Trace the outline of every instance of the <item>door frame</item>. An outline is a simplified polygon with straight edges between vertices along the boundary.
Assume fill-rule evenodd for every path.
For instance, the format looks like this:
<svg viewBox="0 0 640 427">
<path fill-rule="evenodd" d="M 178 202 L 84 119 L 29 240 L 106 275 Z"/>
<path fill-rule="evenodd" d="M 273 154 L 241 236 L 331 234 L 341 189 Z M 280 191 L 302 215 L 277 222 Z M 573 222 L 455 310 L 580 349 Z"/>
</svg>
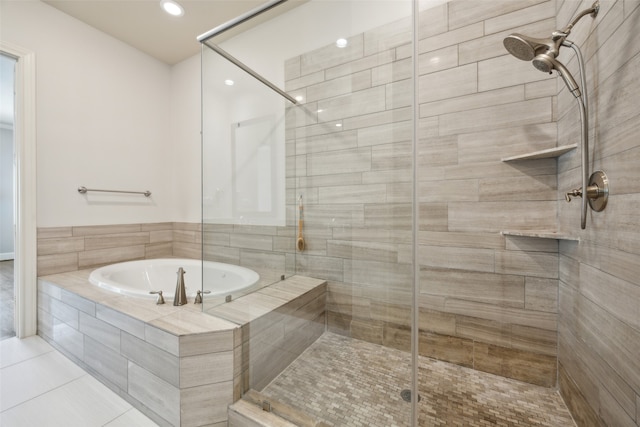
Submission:
<svg viewBox="0 0 640 427">
<path fill-rule="evenodd" d="M 14 327 L 18 338 L 22 338 L 37 334 L 37 239 L 36 216 L 36 79 L 35 53 L 8 42 L 0 40 L 0 51 L 17 59 L 15 71 L 15 110 L 14 133 L 16 170 L 15 183 L 15 246 L 14 273 L 15 307 Z"/>
</svg>

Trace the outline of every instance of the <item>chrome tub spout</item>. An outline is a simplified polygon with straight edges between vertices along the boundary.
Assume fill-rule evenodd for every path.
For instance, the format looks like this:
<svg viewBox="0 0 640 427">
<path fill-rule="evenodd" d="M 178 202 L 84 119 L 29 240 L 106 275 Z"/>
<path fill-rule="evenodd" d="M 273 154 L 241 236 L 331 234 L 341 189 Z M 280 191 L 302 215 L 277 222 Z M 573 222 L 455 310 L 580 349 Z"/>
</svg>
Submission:
<svg viewBox="0 0 640 427">
<path fill-rule="evenodd" d="M 176 287 L 173 303 L 174 306 L 178 306 L 182 305 L 187 304 L 187 300 L 185 286 L 184 277 L 185 271 L 181 266 L 177 272 L 178 277 Z"/>
</svg>

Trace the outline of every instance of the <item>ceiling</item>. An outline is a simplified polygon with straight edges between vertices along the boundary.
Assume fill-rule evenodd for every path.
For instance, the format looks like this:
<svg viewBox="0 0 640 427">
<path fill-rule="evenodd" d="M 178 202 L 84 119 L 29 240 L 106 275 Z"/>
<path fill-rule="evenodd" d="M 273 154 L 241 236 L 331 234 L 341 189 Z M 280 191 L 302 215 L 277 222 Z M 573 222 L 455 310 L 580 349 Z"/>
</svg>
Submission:
<svg viewBox="0 0 640 427">
<path fill-rule="evenodd" d="M 170 16 L 161 9 L 159 0 L 42 0 L 47 4 L 152 56 L 170 65 L 175 64 L 198 53 L 200 49 L 200 43 L 196 40 L 197 36 L 263 4 L 267 0 L 176 0 L 183 6 L 185 13 L 180 17 Z M 268 14 L 280 13 L 302 4 L 305 0 L 291 0 L 273 9 Z M 260 22 L 260 18 L 254 18 L 249 22 L 254 25 Z M 224 35 L 228 37 L 233 33 L 229 32 Z"/>
</svg>

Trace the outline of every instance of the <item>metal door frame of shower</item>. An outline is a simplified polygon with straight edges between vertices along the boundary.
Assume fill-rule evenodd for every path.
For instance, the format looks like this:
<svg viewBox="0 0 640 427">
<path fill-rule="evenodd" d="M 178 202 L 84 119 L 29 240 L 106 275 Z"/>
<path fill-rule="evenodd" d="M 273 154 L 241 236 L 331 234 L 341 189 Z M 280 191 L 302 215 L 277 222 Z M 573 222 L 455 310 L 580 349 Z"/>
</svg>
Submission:
<svg viewBox="0 0 640 427">
<path fill-rule="evenodd" d="M 239 60 L 215 44 L 208 42 L 213 38 L 276 7 L 288 1 L 289 0 L 273 0 L 249 11 L 244 14 L 237 17 L 220 25 L 197 37 L 197 39 L 201 44 L 205 45 L 264 84 L 284 97 L 294 105 L 298 103 L 296 99 L 292 97 L 284 91 Z"/>
</svg>

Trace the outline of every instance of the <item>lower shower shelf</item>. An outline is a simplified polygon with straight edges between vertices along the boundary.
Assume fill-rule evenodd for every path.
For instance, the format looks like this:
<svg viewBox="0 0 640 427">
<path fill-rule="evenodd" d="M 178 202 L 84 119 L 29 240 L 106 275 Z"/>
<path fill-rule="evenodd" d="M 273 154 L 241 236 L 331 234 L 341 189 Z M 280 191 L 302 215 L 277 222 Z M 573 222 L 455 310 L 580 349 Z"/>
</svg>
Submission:
<svg viewBox="0 0 640 427">
<path fill-rule="evenodd" d="M 553 239 L 560 240 L 577 241 L 581 240 L 578 238 L 580 237 L 572 236 L 566 233 L 561 233 L 556 231 L 550 230 L 526 230 L 518 231 L 511 230 L 507 231 L 501 231 L 501 235 L 511 236 L 530 237 L 534 238 Z"/>
<path fill-rule="evenodd" d="M 507 162 L 521 160 L 527 160 L 549 158 L 556 158 L 568 152 L 577 148 L 577 144 L 571 144 L 544 150 L 537 151 L 515 156 L 507 157 L 500 159 L 504 162 Z"/>
</svg>

